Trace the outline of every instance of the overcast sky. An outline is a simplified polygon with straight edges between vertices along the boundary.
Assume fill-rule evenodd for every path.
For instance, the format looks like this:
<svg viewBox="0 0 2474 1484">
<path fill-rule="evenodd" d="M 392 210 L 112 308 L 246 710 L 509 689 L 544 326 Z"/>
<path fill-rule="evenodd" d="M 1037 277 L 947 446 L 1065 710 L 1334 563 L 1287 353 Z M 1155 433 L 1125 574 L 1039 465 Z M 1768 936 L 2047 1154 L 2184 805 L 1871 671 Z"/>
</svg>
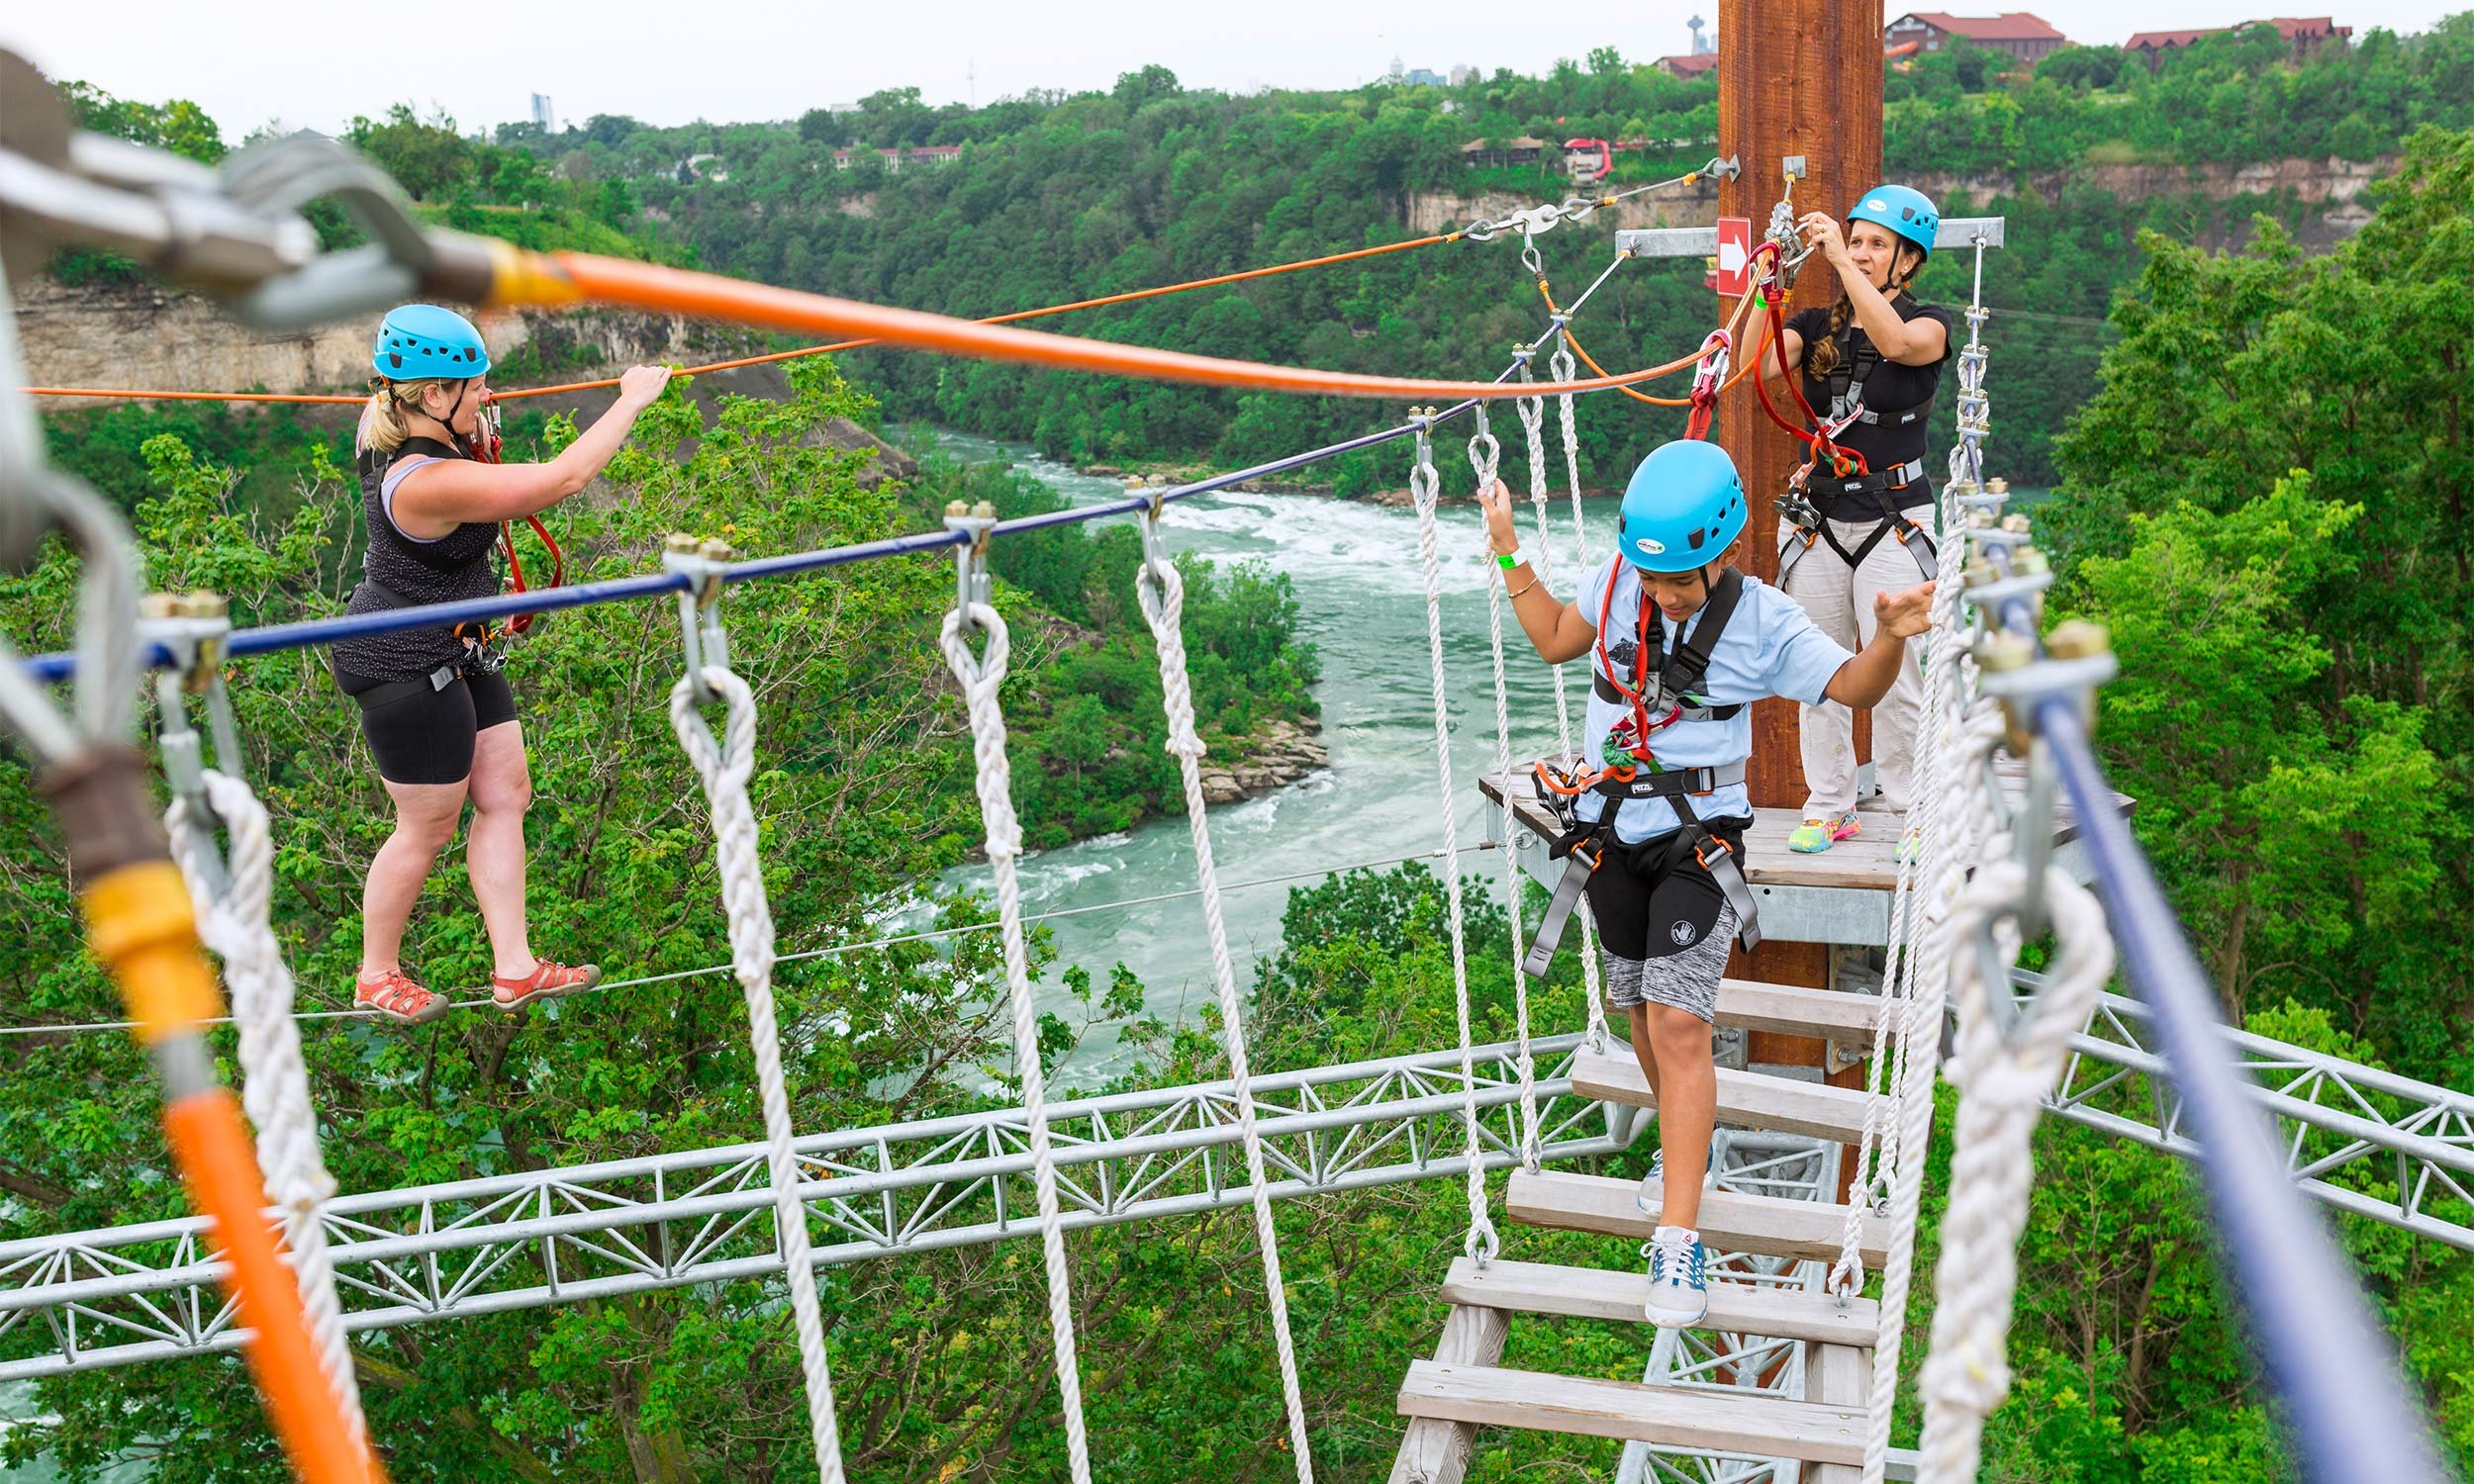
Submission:
<svg viewBox="0 0 2474 1484">
<path fill-rule="evenodd" d="M 399 100 L 442 108 L 467 130 L 527 117 L 530 93 L 548 93 L 562 123 L 611 112 L 662 124 L 782 119 L 892 87 L 917 86 L 929 102 L 993 99 L 1033 88 L 1103 89 L 1121 72 L 1157 61 L 1189 85 L 1245 92 L 1264 85 L 1318 88 L 1354 85 L 1384 72 L 1395 55 L 1412 67 L 1506 66 L 1528 73 L 1609 44 L 1634 60 L 1686 49 L 1690 16 L 1716 17 L 1716 0 L 1640 0 L 1611 9 L 1567 4 L 1543 11 L 1473 0 L 1332 4 L 1330 0 L 1253 0 L 1237 5 L 1163 4 L 1155 0 L 957 0 L 862 6 L 807 0 L 730 0 L 710 6 L 607 0 L 599 4 L 312 4 L 274 0 L 231 7 L 180 0 L 16 0 L 0 16 L 0 41 L 55 77 L 84 79 L 116 95 L 149 101 L 186 96 L 204 105 L 234 141 L 270 120 L 331 131 Z M 2046 0 L 2037 11 L 2076 41 L 2117 44 L 2136 29 L 2229 24 L 2262 14 L 2252 0 Z M 2342 24 L 2416 32 L 2474 0 L 2383 0 L 2336 16 Z M 1992 13 L 1999 5 L 1977 3 L 1958 13 Z"/>
</svg>

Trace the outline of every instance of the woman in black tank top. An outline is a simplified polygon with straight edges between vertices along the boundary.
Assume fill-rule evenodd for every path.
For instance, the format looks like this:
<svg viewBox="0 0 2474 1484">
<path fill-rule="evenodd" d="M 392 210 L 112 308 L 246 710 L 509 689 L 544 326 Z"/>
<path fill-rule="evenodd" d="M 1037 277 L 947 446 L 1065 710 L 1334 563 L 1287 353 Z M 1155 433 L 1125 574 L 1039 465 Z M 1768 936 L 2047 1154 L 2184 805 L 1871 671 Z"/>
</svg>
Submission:
<svg viewBox="0 0 2474 1484">
<path fill-rule="evenodd" d="M 395 829 L 372 860 L 363 897 L 363 947 L 354 1004 L 388 1020 L 417 1025 L 444 1014 L 449 1002 L 406 974 L 400 960 L 402 936 L 431 868 L 471 803 L 467 861 L 494 956 L 494 1003 L 511 1010 L 592 986 L 600 970 L 537 959 L 527 941 L 523 821 L 531 786 L 514 696 L 493 655 L 453 628 L 439 626 L 336 642 L 332 659 L 338 685 L 360 703 L 363 730 L 396 810 Z M 372 359 L 377 376 L 357 436 L 357 464 L 369 534 L 363 574 L 346 610 L 364 612 L 494 596 L 500 583 L 490 556 L 504 522 L 538 512 L 581 491 L 605 466 L 667 381 L 667 369 L 640 366 L 623 373 L 617 402 L 552 462 L 506 465 L 477 458 L 490 358 L 478 332 L 461 315 L 416 304 L 387 316 Z"/>
<path fill-rule="evenodd" d="M 1784 325 L 1781 348 L 1836 444 L 1863 457 L 1866 473 L 1834 479 L 1829 468 L 1815 468 L 1805 492 L 1822 518 L 1809 532 L 1781 520 L 1779 584 L 1828 635 L 1855 649 L 1874 636 L 1876 600 L 1930 577 L 1932 484 L 1927 460 L 1927 418 L 1951 345 L 1951 315 L 1917 301 L 1908 286 L 1936 243 L 1940 220 L 1934 203 L 1912 188 L 1884 184 L 1864 193 L 1842 222 L 1817 211 L 1798 222 L 1798 232 L 1836 271 L 1842 291 L 1834 307 L 1801 311 Z M 1859 833 L 1853 711 L 1827 702 L 1799 710 L 1799 747 L 1809 789 L 1802 824 L 1789 836 L 1789 849 L 1810 854 Z M 1873 761 L 1882 803 L 1894 811 L 1907 808 L 1915 736 L 1922 713 L 1922 676 L 1911 649 L 1890 692 L 1873 709 Z M 1764 356 L 1762 374 L 1775 379 L 1776 362 Z"/>
</svg>

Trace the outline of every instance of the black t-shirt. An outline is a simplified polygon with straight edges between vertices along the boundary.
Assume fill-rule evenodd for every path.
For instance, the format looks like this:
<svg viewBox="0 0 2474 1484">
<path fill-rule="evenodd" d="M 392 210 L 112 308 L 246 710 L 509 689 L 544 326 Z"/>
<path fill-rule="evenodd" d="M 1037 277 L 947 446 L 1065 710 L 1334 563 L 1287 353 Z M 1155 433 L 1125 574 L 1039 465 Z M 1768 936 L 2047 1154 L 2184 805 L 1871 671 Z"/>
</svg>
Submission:
<svg viewBox="0 0 2474 1484">
<path fill-rule="evenodd" d="M 1863 383 L 1862 401 L 1869 410 L 1893 415 L 1931 402 L 1953 343 L 1949 334 L 1953 323 L 1948 310 L 1917 302 L 1912 295 L 1903 292 L 1889 302 L 1905 322 L 1931 318 L 1945 326 L 1945 353 L 1932 363 L 1914 367 L 1882 357 L 1873 364 Z M 1869 468 L 1879 471 L 1923 457 L 1927 444 L 1927 423 L 1922 418 L 1902 427 L 1856 421 L 1836 437 L 1839 445 L 1863 455 Z M 1788 321 L 1788 327 L 1797 331 L 1808 346 L 1827 334 L 1830 311 L 1822 307 L 1799 312 Z M 1870 343 L 1865 331 L 1852 321 L 1841 333 L 1839 376 L 1853 369 L 1856 346 Z M 1801 379 L 1805 397 L 1818 413 L 1830 413 L 1831 385 L 1805 375 Z"/>
</svg>

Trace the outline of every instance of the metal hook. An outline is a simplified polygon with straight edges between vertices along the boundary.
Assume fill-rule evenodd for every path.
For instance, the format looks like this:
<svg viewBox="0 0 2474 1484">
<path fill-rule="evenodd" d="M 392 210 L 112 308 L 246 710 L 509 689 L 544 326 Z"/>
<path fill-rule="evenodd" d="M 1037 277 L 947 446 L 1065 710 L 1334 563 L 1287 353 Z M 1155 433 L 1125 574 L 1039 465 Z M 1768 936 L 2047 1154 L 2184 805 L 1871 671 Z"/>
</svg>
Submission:
<svg viewBox="0 0 2474 1484">
<path fill-rule="evenodd" d="M 947 506 L 943 521 L 948 529 L 966 533 L 968 538 L 956 545 L 956 604 L 965 634 L 976 632 L 981 628 L 973 614 L 973 606 L 991 604 L 994 584 L 987 563 L 990 533 L 997 522 L 994 505 L 985 501 L 972 506 L 956 500 Z"/>
<path fill-rule="evenodd" d="M 717 608 L 728 562 L 738 554 L 725 542 L 715 539 L 701 539 L 685 533 L 673 533 L 666 539 L 662 559 L 664 570 L 686 576 L 690 585 L 677 596 L 684 661 L 691 693 L 699 704 L 708 703 L 714 697 L 703 675 L 708 667 L 728 668 L 728 639 Z"/>
</svg>

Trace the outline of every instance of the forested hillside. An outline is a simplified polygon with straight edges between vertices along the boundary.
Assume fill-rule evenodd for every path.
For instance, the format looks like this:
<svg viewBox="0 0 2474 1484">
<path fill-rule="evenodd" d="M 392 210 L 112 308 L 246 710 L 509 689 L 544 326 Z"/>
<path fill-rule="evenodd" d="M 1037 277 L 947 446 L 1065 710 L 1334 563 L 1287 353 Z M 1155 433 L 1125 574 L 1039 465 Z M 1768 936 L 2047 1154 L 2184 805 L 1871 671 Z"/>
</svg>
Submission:
<svg viewBox="0 0 2474 1484">
<path fill-rule="evenodd" d="M 2376 35 L 2297 68 L 2237 35 L 2145 68 L 2091 49 L 2005 81 L 1963 48 L 1890 77 L 1892 172 L 1998 178 L 1981 198 L 1943 205 L 2010 214 L 2013 246 L 1988 262 L 1987 299 L 2011 311 L 1993 329 L 1994 466 L 2061 486 L 2036 516 L 2063 569 L 2050 607 L 2111 624 L 2124 673 L 2100 694 L 2099 745 L 2231 1016 L 2262 1033 L 2455 1086 L 2474 1085 L 2466 940 L 2474 763 L 2474 446 L 2463 380 L 2474 308 L 2474 17 L 2413 39 Z M 1560 197 L 1561 181 L 1461 166 L 1467 139 L 1561 130 L 1682 141 L 1625 164 L 1618 186 L 1695 163 L 1708 149 L 1712 94 L 1599 54 L 1547 77 L 1238 98 L 1189 92 L 1151 68 L 1102 93 L 938 110 L 899 91 L 793 123 L 654 130 L 604 118 L 554 139 L 508 128 L 486 146 L 403 110 L 357 134 L 442 216 L 971 316 L 1398 238 L 1410 195 L 1506 188 Z M 2074 1126 L 2046 1126 L 2022 1253 L 2014 1395 L 1989 1428 L 1985 1478 L 2008 1484 L 2195 1484 L 2291 1477 L 2271 1404 L 2221 1288 L 2193 1168 Z M 806 364 L 784 403 L 665 401 L 569 536 L 580 577 L 642 570 L 672 525 L 720 530 L 762 551 L 916 529 L 953 494 L 1034 509 L 1037 489 L 948 467 L 877 484 L 809 437 L 820 418 L 891 409 L 1091 459 L 1240 462 L 1364 429 L 1366 408 L 1114 385 L 920 357 Z M 372 1423 L 398 1479 L 787 1480 L 812 1471 L 779 1288 L 753 1280 L 373 1333 L 358 1342 Z M 740 664 L 767 679 L 756 792 L 785 951 L 850 940 L 976 839 L 960 712 L 930 639 L 951 576 L 929 562 L 875 562 L 734 591 L 726 610 Z M 693 974 L 517 1022 L 465 1016 L 413 1036 L 325 1021 L 306 1040 L 330 1159 L 348 1190 L 750 1139 L 758 1127 L 736 987 Z M 563 614 L 523 652 L 537 761 L 535 917 L 561 932 L 627 944 L 642 973 L 694 971 L 723 936 L 700 804 L 656 704 L 676 663 L 663 609 Z M 828 1272 L 823 1291 L 851 1476 L 866 1483 L 1053 1481 L 1065 1456 L 1034 1244 L 889 1256 Z M 1089 1233 L 1073 1241 L 1087 1403 L 1105 1477 L 1131 1484 L 1283 1478 L 1290 1468 L 1248 1222 L 1230 1214 Z M 333 610 L 351 563 L 350 502 L 327 449 L 282 420 L 124 410 L 53 419 L 52 438 L 133 509 L 158 584 L 222 587 L 248 620 Z M 1007 545 L 998 600 L 1016 623 L 1015 788 L 1046 839 L 1118 825 L 1108 809 L 1168 803 L 1149 642 L 1125 616 L 1130 531 Z M 1488 375 L 1541 312 L 1506 243 L 1462 243 L 1060 322 L 1059 327 L 1183 348 L 1374 371 Z M 1389 1468 L 1398 1378 L 1443 1321 L 1434 1283 L 1462 1240 L 1461 1190 L 1450 1180 L 1285 1205 L 1279 1214 L 1318 1478 L 1352 1484 Z M 1014 1067 L 985 935 L 786 964 L 780 979 L 795 1107 L 820 1129 L 1009 1103 Z M 1257 1066 L 1281 1068 L 1434 1048 L 1456 1039 L 1442 882 L 1412 867 L 1302 886 L 1252 987 Z M 280 823 L 276 923 L 308 998 L 335 1000 L 357 950 L 353 888 L 385 817 L 342 701 L 299 654 L 250 657 L 235 673 L 251 771 Z M 58 1030 L 21 1038 L 0 1104 L 0 1236 L 152 1218 L 177 1210 L 142 1055 L 125 1037 Z M 45 1452 L 81 1484 L 138 1455 L 160 1484 L 282 1478 L 244 1371 L 229 1358 L 72 1375 L 40 1388 L 50 1421 L 9 1433 L 6 1457 Z M 2335 1224 L 2458 1467 L 2474 1466 L 2474 1256 L 2351 1217 Z M 11 837 L 0 1020 L 67 1025 L 112 1014 L 22 768 L 0 763 L 0 817 Z M 1269 710 L 1308 707 L 1315 670 L 1279 578 L 1197 573 L 1189 634 L 1216 746 Z M 2297 199 L 2118 198 L 2065 177 L 2081 163 L 2236 163 L 2328 155 L 2391 162 L 2367 227 L 2330 253 L 2301 249 Z M 1146 1019 L 1139 986 L 1078 968 L 1078 1023 L 1050 1017 L 1040 1054 L 1117 1021 L 1151 1085 L 1221 1075 L 1214 1024 Z M 1599 356 L 1637 363 L 1695 341 L 1711 306 L 1689 267 L 1629 266 L 1589 311 Z M 1488 1432 L 1471 1470 L 1483 1484 L 1610 1478 L 1615 1445 Z M 1637 1378 L 1647 1338 L 1579 1325 L 1516 1329 L 1510 1365 Z M 443 979 L 482 972 L 463 882 L 440 876 L 412 948 Z M 60 560 L 0 588 L 13 641 L 58 643 L 68 572 Z M 1582 415 L 1596 478 L 1607 481 L 1665 426 L 1599 398 Z M 97 123 L 211 154 L 211 121 L 88 96 Z M 1495 951 L 1468 959 L 1477 1039 L 1511 1033 L 1511 965 Z M 1608 1266 L 1633 1259 L 1613 1241 L 1522 1230 L 1518 1257 Z M 1564 230 L 1541 242 L 1560 290 L 1602 265 L 1603 234 Z M 1578 1018 L 1570 957 L 1530 993 L 1560 1025 Z M 875 148 L 961 142 L 956 163 L 886 172 Z M 232 465 L 280 447 L 274 496 L 241 499 Z M 1355 489 L 1399 482 L 1396 450 L 1341 467 Z M 2273 218 L 2230 254 L 2197 249 L 2256 206 Z M 1490 886 L 1469 902 L 1475 942 L 1508 934 Z M 1918 1256 L 1932 1262 L 1948 1167 L 1937 1159 Z M 2334 1178 L 2393 1196 L 2394 1171 L 2357 1161 Z M 1598 1172 L 1639 1175 L 1649 1145 Z"/>
</svg>

